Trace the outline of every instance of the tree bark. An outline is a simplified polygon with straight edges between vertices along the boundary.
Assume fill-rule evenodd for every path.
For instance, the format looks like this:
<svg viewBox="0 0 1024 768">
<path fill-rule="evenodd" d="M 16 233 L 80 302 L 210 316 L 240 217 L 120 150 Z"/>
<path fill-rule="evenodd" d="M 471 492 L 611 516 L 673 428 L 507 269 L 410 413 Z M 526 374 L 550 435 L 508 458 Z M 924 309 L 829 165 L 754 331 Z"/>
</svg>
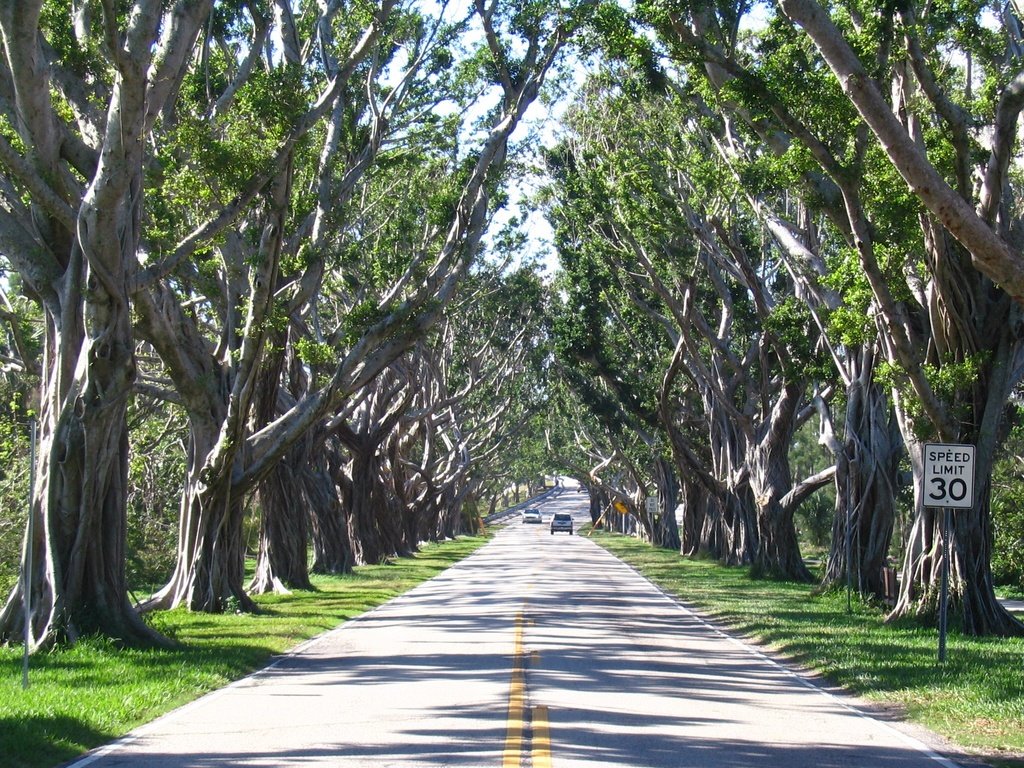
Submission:
<svg viewBox="0 0 1024 768">
<path fill-rule="evenodd" d="M 282 459 L 274 465 L 260 482 L 258 491 L 261 515 L 259 546 L 254 576 L 248 587 L 250 593 L 286 592 L 290 589 L 312 590 L 308 568 L 308 533 L 307 500 L 303 494 L 302 469 L 309 460 L 310 436 L 306 435 L 294 445 Z M 275 335 L 270 345 L 272 351 L 267 357 L 258 390 L 255 412 L 258 425 L 264 426 L 272 422 L 278 414 L 278 402 L 284 383 L 282 379 L 286 370 L 288 333 L 282 332 Z M 288 379 L 297 387 L 303 376 L 300 366 L 293 359 Z"/>
<path fill-rule="evenodd" d="M 17 642 L 25 638 L 25 622 L 30 623 L 28 637 L 31 649 L 45 649 L 57 643 L 73 642 L 84 633 L 100 633 L 124 645 L 170 645 L 169 641 L 143 623 L 129 601 L 125 562 L 128 439 L 125 410 L 134 370 L 130 329 L 125 301 L 123 311 L 112 311 L 110 305 L 89 312 L 88 337 L 82 340 L 82 353 L 87 361 L 71 386 L 59 376 L 46 375 L 40 435 L 40 458 L 31 507 L 34 537 L 24 545 L 31 548 L 32 571 L 28 575 L 29 614 L 25 614 L 25 580 L 19 581 L 0 613 L 0 642 Z M 68 333 L 75 325 L 72 315 L 60 335 L 53 322 L 47 322 L 48 349 L 69 341 Z M 97 289 L 89 299 L 94 304 L 103 294 Z"/>
<path fill-rule="evenodd" d="M 657 523 L 654 527 L 654 544 L 659 547 L 679 551 L 681 547 L 681 542 L 675 514 L 678 495 L 678 484 L 673 466 L 666 459 L 659 457 L 655 463 L 655 477 L 658 490 L 657 498 L 658 502 L 658 518 Z"/>
<path fill-rule="evenodd" d="M 793 505 L 783 505 L 783 500 L 791 488 L 791 473 L 788 458 L 802 388 L 794 383 L 787 383 L 782 389 L 776 403 L 760 428 L 761 433 L 753 444 L 747 461 L 751 490 L 755 502 L 758 535 L 752 565 L 754 574 L 797 581 L 811 581 L 813 577 L 804 563 L 800 553 L 793 517 Z"/>
<path fill-rule="evenodd" d="M 286 592 L 291 589 L 312 590 L 313 586 L 309 580 L 307 499 L 304 492 L 306 486 L 301 480 L 302 463 L 306 456 L 299 445 L 287 457 L 274 467 L 260 484 L 259 493 L 261 512 L 260 538 L 255 572 L 247 590 L 252 594 L 262 594 L 270 592 Z"/>
<path fill-rule="evenodd" d="M 682 555 L 691 556 L 702 554 L 701 547 L 702 540 L 701 533 L 704 527 L 704 522 L 708 514 L 708 494 L 706 489 L 696 482 L 688 481 L 684 477 L 680 483 L 679 499 L 683 510 L 682 526 L 679 532 L 680 540 L 680 551 Z"/>
<path fill-rule="evenodd" d="M 242 500 L 233 496 L 231 486 L 223 474 L 208 473 L 205 465 L 190 464 L 180 518 L 178 553 L 174 572 L 166 585 L 142 605 L 145 610 L 168 609 L 184 604 L 191 610 L 215 613 L 234 611 L 256 612 L 257 607 L 244 590 L 245 546 L 243 536 L 244 507 Z M 208 486 L 203 480 L 217 477 L 221 481 Z M 206 456 L 204 451 L 189 458 Z"/>
<path fill-rule="evenodd" d="M 342 500 L 345 495 L 342 487 L 348 482 L 342 469 L 343 460 L 340 441 L 335 438 L 320 439 L 315 434 L 312 441 L 311 461 L 302 469 L 306 496 L 310 501 L 310 527 L 313 552 L 312 572 L 317 573 L 350 573 L 355 560 L 352 543 L 349 537 L 347 514 Z"/>
<path fill-rule="evenodd" d="M 22 637 L 27 623 L 29 645 L 36 648 L 73 640 L 84 632 L 100 632 L 127 646 L 169 643 L 142 622 L 129 602 L 125 571 L 128 453 L 126 406 L 136 375 L 130 294 L 141 236 L 146 107 L 160 100 L 149 87 L 150 77 L 170 74 L 150 71 L 163 17 L 161 2 L 138 2 L 125 30 L 105 9 L 101 22 L 111 38 L 107 112 L 82 117 L 83 123 L 95 117 L 88 147 L 61 121 L 50 98 L 57 87 L 47 63 L 39 21 L 40 3 L 7 3 L 0 11 L 7 70 L 3 75 L 13 89 L 17 118 L 12 120 L 30 156 L 6 157 L 31 201 L 29 218 L 18 225 L 31 234 L 31 252 L 9 253 L 34 295 L 43 299 L 46 322 L 39 479 L 33 493 L 32 514 L 35 534 L 26 544 L 34 564 L 26 585 L 31 606 L 26 616 L 20 585 L 0 612 L 0 640 Z M 174 29 L 188 40 L 196 29 L 185 23 Z M 79 169 L 66 164 L 65 150 L 84 163 Z M 204 15 L 205 3 L 195 3 L 196 19 Z"/>
<path fill-rule="evenodd" d="M 346 502 L 349 537 L 353 546 L 353 555 L 357 564 L 378 564 L 384 562 L 386 558 L 395 554 L 394 550 L 388 547 L 380 527 L 375 501 L 373 472 L 375 467 L 374 457 L 375 447 L 359 441 L 346 441 L 350 454 L 350 461 L 348 474 L 350 481 Z"/>
<path fill-rule="evenodd" d="M 303 478 L 306 496 L 310 501 L 310 520 L 313 551 L 313 573 L 349 574 L 355 561 L 344 509 L 339 498 L 339 490 L 332 479 L 333 473 L 328 467 L 327 452 L 336 453 L 332 442 L 324 445 L 319 452 L 314 450 L 315 462 L 303 468 Z"/>
<path fill-rule="evenodd" d="M 873 352 L 865 346 L 857 355 L 850 355 L 851 366 L 846 398 L 843 441 L 833 453 L 836 464 L 836 514 L 833 522 L 831 544 L 822 583 L 826 588 L 847 584 L 848 573 L 858 593 L 881 599 L 885 596 L 883 570 L 887 565 L 896 516 L 897 476 L 900 458 L 904 452 L 902 440 L 893 418 L 890 400 L 874 379 Z"/>
</svg>

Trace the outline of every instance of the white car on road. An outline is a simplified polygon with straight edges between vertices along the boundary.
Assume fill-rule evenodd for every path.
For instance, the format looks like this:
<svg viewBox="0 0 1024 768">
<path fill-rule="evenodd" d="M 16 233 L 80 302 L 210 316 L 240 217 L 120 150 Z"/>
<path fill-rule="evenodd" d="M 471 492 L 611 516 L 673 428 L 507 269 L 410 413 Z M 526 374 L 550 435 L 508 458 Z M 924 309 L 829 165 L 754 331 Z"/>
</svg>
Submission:
<svg viewBox="0 0 1024 768">
<path fill-rule="evenodd" d="M 527 508 L 522 514 L 522 523 L 534 523 L 538 524 L 542 523 L 542 516 L 539 510 L 535 508 Z"/>
</svg>

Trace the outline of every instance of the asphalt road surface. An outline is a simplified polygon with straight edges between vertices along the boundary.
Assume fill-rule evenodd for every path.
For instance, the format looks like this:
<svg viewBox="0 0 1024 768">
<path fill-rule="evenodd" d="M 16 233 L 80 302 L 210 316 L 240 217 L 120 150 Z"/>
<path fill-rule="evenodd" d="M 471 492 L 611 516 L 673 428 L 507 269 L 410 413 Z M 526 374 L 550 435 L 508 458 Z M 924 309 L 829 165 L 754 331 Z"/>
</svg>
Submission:
<svg viewBox="0 0 1024 768">
<path fill-rule="evenodd" d="M 73 763 L 74 768 L 252 766 L 544 768 L 739 768 L 743 766 L 917 768 L 958 765 L 925 745 L 932 738 L 868 716 L 850 700 L 829 694 L 751 648 L 717 631 L 581 535 L 550 534 L 547 522 L 555 511 L 571 511 L 579 524 L 587 520 L 584 495 L 567 492 L 544 503 L 542 525 L 511 522 L 484 548 L 438 577 L 374 611 L 308 643 L 261 672 L 192 703 Z"/>
</svg>

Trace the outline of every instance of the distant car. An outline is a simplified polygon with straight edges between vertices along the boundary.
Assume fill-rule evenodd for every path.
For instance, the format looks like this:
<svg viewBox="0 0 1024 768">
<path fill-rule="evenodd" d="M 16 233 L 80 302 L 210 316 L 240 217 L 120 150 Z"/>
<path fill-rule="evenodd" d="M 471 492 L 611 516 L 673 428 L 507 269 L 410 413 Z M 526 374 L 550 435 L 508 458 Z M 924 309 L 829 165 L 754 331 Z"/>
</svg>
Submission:
<svg viewBox="0 0 1024 768">
<path fill-rule="evenodd" d="M 550 527 L 550 531 L 552 535 L 556 532 L 566 532 L 571 535 L 573 534 L 573 520 L 570 514 L 564 513 L 557 513 L 552 516 Z"/>
<path fill-rule="evenodd" d="M 524 511 L 522 515 L 522 523 L 534 523 L 538 524 L 542 523 L 542 517 L 540 511 L 534 508 L 529 508 Z"/>
</svg>

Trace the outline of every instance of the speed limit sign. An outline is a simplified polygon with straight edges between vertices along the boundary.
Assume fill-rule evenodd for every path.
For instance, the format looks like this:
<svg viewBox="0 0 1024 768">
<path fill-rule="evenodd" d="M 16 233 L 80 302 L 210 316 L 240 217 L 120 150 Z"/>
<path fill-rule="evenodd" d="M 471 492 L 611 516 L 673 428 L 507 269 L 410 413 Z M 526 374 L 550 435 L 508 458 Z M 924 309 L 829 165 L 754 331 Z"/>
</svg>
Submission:
<svg viewBox="0 0 1024 768">
<path fill-rule="evenodd" d="M 974 471 L 975 449 L 974 445 L 926 443 L 924 447 L 924 507 L 944 508 L 941 521 L 942 555 L 939 614 L 939 639 L 938 658 L 941 663 L 945 663 L 948 614 L 950 561 L 951 557 L 950 534 L 952 509 L 971 509 L 974 501 Z"/>
<path fill-rule="evenodd" d="M 924 447 L 924 505 L 928 507 L 962 508 L 967 509 L 973 507 L 974 499 L 974 471 L 975 445 L 926 443 Z"/>
</svg>

